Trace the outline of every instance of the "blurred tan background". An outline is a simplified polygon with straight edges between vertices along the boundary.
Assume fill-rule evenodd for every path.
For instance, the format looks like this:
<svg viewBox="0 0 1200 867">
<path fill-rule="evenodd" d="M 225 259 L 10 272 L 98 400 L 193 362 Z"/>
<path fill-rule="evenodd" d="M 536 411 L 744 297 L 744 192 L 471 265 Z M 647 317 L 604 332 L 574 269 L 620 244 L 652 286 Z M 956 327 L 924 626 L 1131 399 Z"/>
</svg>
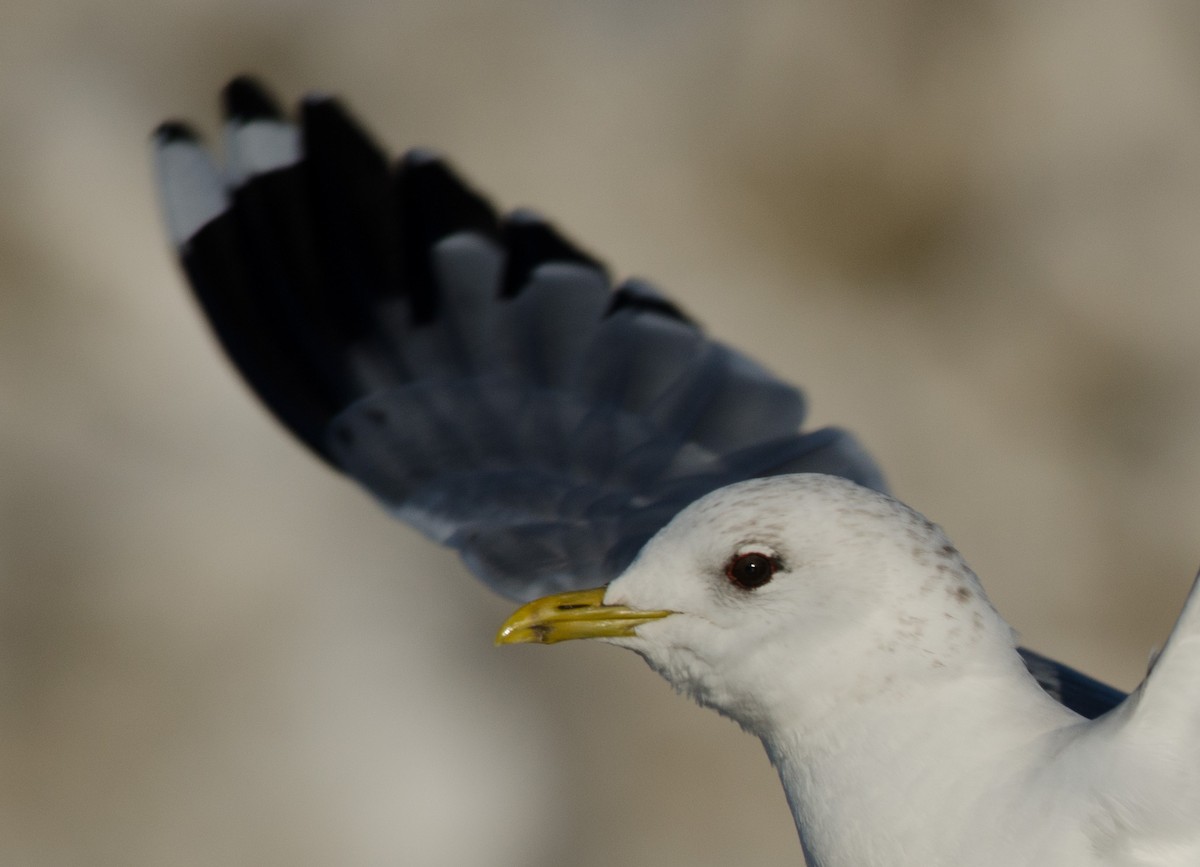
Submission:
<svg viewBox="0 0 1200 867">
<path fill-rule="evenodd" d="M 366 497 L 309 458 L 253 401 L 210 341 L 163 243 L 150 179 L 146 134 L 165 116 L 184 116 L 215 133 L 217 89 L 236 72 L 258 72 L 290 102 L 310 87 L 341 93 L 387 146 L 435 145 L 505 207 L 533 203 L 622 273 L 652 276 L 713 331 L 808 388 L 815 423 L 844 423 L 875 451 L 900 496 L 946 527 L 1026 643 L 1129 689 L 1168 630 L 1200 560 L 1200 15 L 1195 3 L 889 2 L 872 3 L 412 0 L 373 2 L 15 0 L 0 10 L 0 857 L 4 865 L 798 865 L 801 857 L 781 791 L 756 741 L 674 695 L 633 656 L 604 646 L 492 649 L 492 633 L 510 606 L 472 581 L 454 558 L 388 519 Z"/>
</svg>

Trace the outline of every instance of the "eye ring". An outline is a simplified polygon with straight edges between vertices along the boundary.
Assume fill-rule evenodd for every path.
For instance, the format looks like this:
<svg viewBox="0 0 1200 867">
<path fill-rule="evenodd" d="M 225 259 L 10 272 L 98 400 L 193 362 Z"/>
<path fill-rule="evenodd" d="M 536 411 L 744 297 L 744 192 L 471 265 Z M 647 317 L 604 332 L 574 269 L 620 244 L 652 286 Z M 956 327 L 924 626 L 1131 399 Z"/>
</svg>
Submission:
<svg viewBox="0 0 1200 867">
<path fill-rule="evenodd" d="M 730 582 L 741 589 L 750 590 L 756 589 L 766 584 L 773 578 L 779 567 L 779 562 L 776 558 L 758 551 L 749 551 L 733 555 L 726 565 L 725 574 Z"/>
</svg>

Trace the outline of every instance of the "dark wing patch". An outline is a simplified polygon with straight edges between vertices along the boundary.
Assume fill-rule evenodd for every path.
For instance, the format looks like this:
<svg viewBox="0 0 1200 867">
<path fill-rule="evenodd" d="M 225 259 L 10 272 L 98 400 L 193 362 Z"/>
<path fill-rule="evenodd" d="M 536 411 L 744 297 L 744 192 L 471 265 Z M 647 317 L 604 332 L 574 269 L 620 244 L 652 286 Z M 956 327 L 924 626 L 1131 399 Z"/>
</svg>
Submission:
<svg viewBox="0 0 1200 867">
<path fill-rule="evenodd" d="M 1117 706 L 1126 698 L 1126 694 L 1085 675 L 1074 669 L 1022 647 L 1018 651 L 1030 672 L 1046 692 L 1062 704 L 1089 720 L 1097 718 Z"/>
</svg>

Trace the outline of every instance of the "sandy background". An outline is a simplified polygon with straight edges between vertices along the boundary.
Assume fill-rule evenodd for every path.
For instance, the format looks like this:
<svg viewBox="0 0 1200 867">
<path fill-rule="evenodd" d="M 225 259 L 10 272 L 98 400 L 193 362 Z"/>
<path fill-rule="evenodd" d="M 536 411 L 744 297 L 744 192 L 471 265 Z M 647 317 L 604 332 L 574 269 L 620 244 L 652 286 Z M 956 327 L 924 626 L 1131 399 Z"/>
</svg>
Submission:
<svg viewBox="0 0 1200 867">
<path fill-rule="evenodd" d="M 1200 558 L 1200 15 L 1195 3 L 777 2 L 285 2 L 13 1 L 0 10 L 0 857 L 4 865 L 795 865 L 801 859 L 782 794 L 756 741 L 674 695 L 632 655 L 593 645 L 493 650 L 490 638 L 510 606 L 471 581 L 455 559 L 387 518 L 362 494 L 311 459 L 254 403 L 216 350 L 184 290 L 158 226 L 145 137 L 161 118 L 182 115 L 215 132 L 217 90 L 234 72 L 259 72 L 290 101 L 310 87 L 341 93 L 388 146 L 435 145 L 505 207 L 534 203 L 623 274 L 651 275 L 714 332 L 808 388 L 815 422 L 851 426 L 879 457 L 899 495 L 946 527 L 1025 642 L 1129 689 L 1169 628 Z"/>
</svg>

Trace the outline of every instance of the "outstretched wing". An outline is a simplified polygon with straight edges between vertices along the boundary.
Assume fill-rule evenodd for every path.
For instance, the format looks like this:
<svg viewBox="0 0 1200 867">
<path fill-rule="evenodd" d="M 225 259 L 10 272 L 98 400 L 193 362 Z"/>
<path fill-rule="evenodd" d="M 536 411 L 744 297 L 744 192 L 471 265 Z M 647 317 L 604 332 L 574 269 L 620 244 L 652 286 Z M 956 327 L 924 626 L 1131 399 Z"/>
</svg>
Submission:
<svg viewBox="0 0 1200 867">
<path fill-rule="evenodd" d="M 500 593 L 517 600 L 606 582 L 621 572 L 648 539 L 694 498 L 742 478 L 799 472 L 824 472 L 882 489 L 882 474 L 849 433 L 832 428 L 800 433 L 806 409 L 802 394 L 743 355 L 709 338 L 675 305 L 647 283 L 632 279 L 614 287 L 604 267 L 531 212 L 501 217 L 432 153 L 411 150 L 394 165 L 332 98 L 305 99 L 295 126 L 255 83 L 238 78 L 225 91 L 225 164 L 219 169 L 188 127 L 169 122 L 156 133 L 157 162 L 167 227 L 199 302 L 228 354 L 270 411 L 315 453 L 365 486 L 399 517 L 460 552 L 473 571 Z"/>
<path fill-rule="evenodd" d="M 498 217 L 490 205 L 429 151 L 411 150 L 394 165 L 333 99 L 312 96 L 301 104 L 299 126 L 287 120 L 258 84 L 238 78 L 225 89 L 225 164 L 220 169 L 187 126 L 165 123 L 154 138 L 167 231 L 212 328 L 243 376 L 277 418 L 322 459 L 356 479 L 399 517 L 460 552 L 477 576 L 515 601 L 606 582 L 620 573 L 649 537 L 698 496 L 740 479 L 792 472 L 825 472 L 883 490 L 881 472 L 850 434 L 835 428 L 803 433 L 804 396 L 741 354 L 709 338 L 673 303 L 644 281 L 627 280 L 614 288 L 604 267 L 529 211 Z M 1027 666 L 1050 695 L 1090 719 L 1118 704 L 1123 694 L 1045 657 L 1022 649 Z"/>
</svg>

